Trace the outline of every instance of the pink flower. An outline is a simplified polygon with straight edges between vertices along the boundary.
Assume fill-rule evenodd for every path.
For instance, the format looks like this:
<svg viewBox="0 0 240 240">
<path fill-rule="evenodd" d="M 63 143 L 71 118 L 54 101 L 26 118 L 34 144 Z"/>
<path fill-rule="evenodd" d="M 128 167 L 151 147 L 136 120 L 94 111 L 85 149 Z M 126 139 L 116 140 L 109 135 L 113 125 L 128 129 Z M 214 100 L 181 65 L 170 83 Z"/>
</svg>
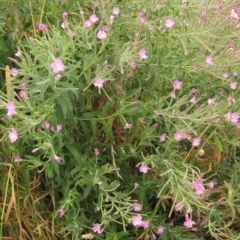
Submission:
<svg viewBox="0 0 240 240">
<path fill-rule="evenodd" d="M 167 135 L 168 134 L 164 133 L 160 135 L 160 140 L 159 141 L 160 143 L 165 141 L 167 136 Z"/>
<path fill-rule="evenodd" d="M 93 223 L 93 227 L 92 228 L 93 232 L 97 232 L 98 234 L 102 234 L 102 230 L 100 229 L 101 227 L 101 225 L 97 223 Z"/>
<path fill-rule="evenodd" d="M 196 222 L 189 218 L 189 217 L 188 213 L 189 214 L 186 210 L 185 215 L 185 219 L 184 226 L 189 229 L 193 227 L 193 225 L 196 225 Z"/>
<path fill-rule="evenodd" d="M 240 116 L 238 115 L 240 114 L 228 112 L 229 113 L 225 114 L 226 119 L 231 122 L 233 123 L 237 123 Z"/>
<path fill-rule="evenodd" d="M 26 100 L 27 99 L 27 95 L 25 91 L 23 90 L 22 89 L 19 93 L 19 96 L 22 100 Z"/>
<path fill-rule="evenodd" d="M 174 139 L 177 141 L 181 141 L 179 140 L 183 139 L 183 133 L 180 131 L 176 132 L 174 135 Z"/>
<path fill-rule="evenodd" d="M 139 167 L 139 171 L 145 174 L 148 172 L 149 168 L 147 165 L 142 165 Z"/>
<path fill-rule="evenodd" d="M 146 9 L 143 9 L 139 14 L 139 18 L 141 23 L 144 23 L 145 21 L 145 17 Z"/>
<path fill-rule="evenodd" d="M 112 14 L 115 15 L 119 15 L 120 13 L 120 8 L 118 7 L 114 7 L 112 11 Z"/>
<path fill-rule="evenodd" d="M 69 24 L 66 20 L 65 22 L 61 23 L 61 28 L 66 29 L 68 28 Z"/>
<path fill-rule="evenodd" d="M 49 129 L 51 126 L 52 125 L 48 122 L 44 122 L 41 126 L 43 128 Z"/>
<path fill-rule="evenodd" d="M 148 58 L 147 53 L 148 52 L 144 49 L 142 49 L 138 52 L 140 59 L 147 59 Z"/>
<path fill-rule="evenodd" d="M 134 70 L 137 66 L 136 62 L 131 62 L 130 65 Z"/>
<path fill-rule="evenodd" d="M 179 89 L 177 90 L 181 89 L 182 85 L 182 82 L 178 80 L 174 80 L 173 85 L 174 90 Z"/>
<path fill-rule="evenodd" d="M 98 30 L 97 37 L 98 38 L 102 40 L 106 38 L 106 36 L 107 36 L 105 31 L 100 30 L 99 32 Z"/>
<path fill-rule="evenodd" d="M 67 12 L 63 12 L 62 16 L 63 16 L 64 19 L 67 19 L 68 17 L 68 13 Z"/>
<path fill-rule="evenodd" d="M 61 157 L 55 155 L 54 158 L 58 163 L 60 163 L 62 159 L 63 158 L 59 158 Z"/>
<path fill-rule="evenodd" d="M 14 68 L 13 67 L 10 71 L 11 76 L 16 77 L 19 73 L 18 69 Z"/>
<path fill-rule="evenodd" d="M 61 205 L 58 211 L 59 211 L 59 218 L 62 218 L 64 215 L 64 207 L 62 206 Z"/>
<path fill-rule="evenodd" d="M 163 233 L 165 229 L 165 227 L 161 225 L 159 227 L 158 225 L 157 234 L 159 235 Z"/>
<path fill-rule="evenodd" d="M 223 75 L 224 78 L 227 79 L 229 75 L 228 72 L 225 72 Z"/>
<path fill-rule="evenodd" d="M 15 52 L 15 56 L 20 57 L 21 55 L 21 53 L 19 49 L 16 54 Z"/>
<path fill-rule="evenodd" d="M 61 60 L 57 59 L 52 63 L 49 65 L 51 66 L 49 66 L 54 74 L 57 74 L 64 71 L 65 70 L 65 66 Z"/>
<path fill-rule="evenodd" d="M 182 202 L 178 202 L 180 203 L 176 203 L 174 208 L 176 212 L 181 211 L 183 209 L 184 205 Z"/>
<path fill-rule="evenodd" d="M 58 74 L 56 74 L 54 79 L 56 80 L 54 81 L 59 81 L 62 77 L 62 76 L 59 72 Z"/>
<path fill-rule="evenodd" d="M 239 18 L 237 12 L 233 9 L 231 9 L 230 18 L 231 18 L 239 20 Z"/>
<path fill-rule="evenodd" d="M 141 226 L 142 227 L 145 229 L 147 229 L 149 225 L 150 221 L 148 220 L 144 220 L 146 221 L 142 221 Z"/>
<path fill-rule="evenodd" d="M 208 183 L 208 187 L 211 189 L 213 189 L 216 183 L 213 181 L 211 181 Z"/>
<path fill-rule="evenodd" d="M 46 31 L 46 25 L 42 23 L 41 22 L 38 26 L 38 29 L 41 31 Z"/>
<path fill-rule="evenodd" d="M 162 111 L 161 110 L 157 110 L 156 113 L 157 116 L 161 116 L 162 115 Z"/>
<path fill-rule="evenodd" d="M 15 114 L 16 113 L 15 110 L 15 105 L 13 101 L 12 101 L 8 103 L 6 107 L 8 111 L 7 113 L 7 117 L 11 119 Z"/>
<path fill-rule="evenodd" d="M 97 86 L 99 90 L 100 89 L 103 88 L 104 80 L 102 78 L 98 77 L 96 77 L 93 84 L 96 88 Z"/>
<path fill-rule="evenodd" d="M 91 27 L 91 23 L 93 23 L 89 20 L 86 20 L 85 25 L 84 23 L 84 28 L 87 29 L 89 29 Z"/>
<path fill-rule="evenodd" d="M 206 59 L 206 63 L 210 65 L 213 65 L 213 58 L 211 56 L 207 56 Z"/>
<path fill-rule="evenodd" d="M 138 214 L 134 216 L 133 216 L 131 220 L 132 220 L 132 224 L 135 226 L 141 226 L 142 222 L 142 216 Z"/>
<path fill-rule="evenodd" d="M 17 132 L 15 128 L 11 128 L 11 131 L 8 131 L 8 135 L 11 143 L 17 142 L 15 141 L 19 138 Z"/>
<path fill-rule="evenodd" d="M 206 19 L 207 14 L 205 13 L 207 12 L 202 12 L 201 14 L 201 18 L 204 19 Z"/>
<path fill-rule="evenodd" d="M 238 83 L 235 81 L 232 82 L 231 83 L 230 81 L 229 86 L 231 90 L 235 90 L 237 87 Z"/>
<path fill-rule="evenodd" d="M 53 132 L 60 132 L 62 130 L 62 126 L 63 125 L 59 124 L 58 123 L 56 131 L 55 130 L 52 125 L 51 129 Z M 50 127 L 50 123 L 49 122 L 45 122 L 45 126 L 47 124 L 48 129 Z"/>
<path fill-rule="evenodd" d="M 165 23 L 165 26 L 169 28 L 172 28 L 175 24 L 174 20 L 170 19 L 167 19 Z"/>
<path fill-rule="evenodd" d="M 22 159 L 18 156 L 14 156 L 14 157 L 13 161 L 16 162 L 20 162 L 21 160 Z"/>
<path fill-rule="evenodd" d="M 216 106 L 217 105 L 217 101 L 216 103 L 215 99 L 210 99 L 212 98 L 208 99 L 208 105 L 211 105 Z"/>
<path fill-rule="evenodd" d="M 156 123 L 151 126 L 156 129 L 160 126 L 158 125 L 160 124 Z"/>
<path fill-rule="evenodd" d="M 129 123 L 130 124 L 127 123 L 123 128 L 124 130 L 131 129 L 133 126 L 133 124 Z"/>
<path fill-rule="evenodd" d="M 109 19 L 111 25 L 112 24 L 113 24 L 115 17 L 114 15 L 111 15 Z"/>
<path fill-rule="evenodd" d="M 203 185 L 203 181 L 200 179 L 196 180 L 193 182 L 193 187 L 195 191 L 195 193 L 198 197 L 199 196 L 205 193 L 206 191 L 205 187 Z"/>
<path fill-rule="evenodd" d="M 201 139 L 200 137 L 196 137 L 192 139 L 192 146 L 194 147 L 198 147 L 200 145 Z"/>
<path fill-rule="evenodd" d="M 190 101 L 191 103 L 195 104 L 197 102 L 196 97 L 197 96 L 193 95 Z"/>
<path fill-rule="evenodd" d="M 134 183 L 134 189 L 136 189 L 140 186 L 139 185 L 138 183 Z"/>
<path fill-rule="evenodd" d="M 148 29 L 151 30 L 155 29 L 154 28 L 154 26 L 153 25 L 149 23 L 148 25 Z"/>
<path fill-rule="evenodd" d="M 139 203 L 135 203 L 134 206 L 133 210 L 136 212 L 138 212 L 142 210 L 142 205 Z"/>
<path fill-rule="evenodd" d="M 236 99 L 230 96 L 227 98 L 228 107 L 229 107 L 234 103 L 236 102 Z"/>
<path fill-rule="evenodd" d="M 228 46 L 228 50 L 234 50 L 234 46 L 233 46 L 232 42 L 229 42 Z"/>
<path fill-rule="evenodd" d="M 94 14 L 90 16 L 89 19 L 92 23 L 94 23 L 98 21 L 98 17 Z"/>
<path fill-rule="evenodd" d="M 94 148 L 95 155 L 99 155 L 99 151 L 98 148 Z"/>
</svg>

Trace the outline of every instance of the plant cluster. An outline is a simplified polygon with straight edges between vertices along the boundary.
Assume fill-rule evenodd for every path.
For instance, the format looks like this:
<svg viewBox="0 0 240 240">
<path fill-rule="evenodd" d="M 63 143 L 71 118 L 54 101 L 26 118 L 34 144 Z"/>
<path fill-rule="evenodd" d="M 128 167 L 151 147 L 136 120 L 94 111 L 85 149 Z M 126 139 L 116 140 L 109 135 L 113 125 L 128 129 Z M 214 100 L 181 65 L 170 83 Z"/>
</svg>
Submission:
<svg viewBox="0 0 240 240">
<path fill-rule="evenodd" d="M 240 168 L 238 151 L 239 141 L 240 118 L 238 93 L 240 51 L 239 40 L 239 5 L 236 0 L 225 4 L 218 1 L 171 1 L 163 0 L 141 1 L 133 0 L 117 1 L 98 0 L 85 3 L 74 1 L 74 8 L 60 12 L 55 19 L 51 16 L 53 10 L 42 5 L 39 21 L 34 23 L 34 16 L 31 11 L 33 29 L 22 38 L 14 52 L 8 59 L 10 69 L 6 68 L 6 91 L 0 91 L 1 137 L 1 149 L 6 153 L 2 166 L 8 170 L 7 184 L 13 184 L 13 169 L 24 177 L 19 183 L 27 192 L 31 190 L 31 179 L 39 179 L 43 195 L 35 201 L 41 200 L 41 209 L 46 207 L 45 215 L 52 219 L 52 227 L 57 226 L 57 235 L 62 239 L 184 239 L 239 239 L 239 213 L 240 209 L 238 172 Z M 10 214 L 6 211 L 7 201 L 6 196 L 3 201 L 0 234 L 4 235 L 3 219 Z M 27 200 L 19 196 L 16 202 L 25 204 Z M 7 25 L 1 25 L 3 32 Z M 8 186 L 3 191 L 8 192 Z"/>
</svg>

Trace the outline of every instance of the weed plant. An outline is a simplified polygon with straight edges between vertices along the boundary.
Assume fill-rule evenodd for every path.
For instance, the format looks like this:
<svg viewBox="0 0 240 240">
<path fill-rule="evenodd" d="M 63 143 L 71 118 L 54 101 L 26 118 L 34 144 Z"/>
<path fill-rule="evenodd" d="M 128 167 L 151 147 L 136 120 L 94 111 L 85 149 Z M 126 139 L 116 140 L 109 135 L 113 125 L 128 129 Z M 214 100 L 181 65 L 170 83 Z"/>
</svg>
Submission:
<svg viewBox="0 0 240 240">
<path fill-rule="evenodd" d="M 0 29 L 6 46 L 11 46 L 12 52 L 4 47 L 0 49 L 2 69 L 2 89 L 0 93 L 1 135 L 1 216 L 0 239 L 130 239 L 174 239 L 178 240 L 185 239 L 239 239 L 240 210 L 239 155 L 240 114 L 239 107 L 239 66 L 240 56 L 239 33 L 239 3 L 235 0 L 222 2 L 215 0 L 173 0 L 75 1 L 1 1 L 2 15 Z"/>
</svg>

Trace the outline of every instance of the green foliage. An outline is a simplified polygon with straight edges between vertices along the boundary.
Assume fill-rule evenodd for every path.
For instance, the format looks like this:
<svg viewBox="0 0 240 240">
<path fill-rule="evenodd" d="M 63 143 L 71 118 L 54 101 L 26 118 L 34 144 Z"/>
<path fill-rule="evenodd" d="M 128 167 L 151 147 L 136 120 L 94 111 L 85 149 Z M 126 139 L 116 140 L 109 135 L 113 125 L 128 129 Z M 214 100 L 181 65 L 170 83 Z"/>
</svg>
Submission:
<svg viewBox="0 0 240 240">
<path fill-rule="evenodd" d="M 68 1 L 29 2 L 13 10 L 6 10 L 10 17 L 4 20 L 4 29 L 11 28 L 12 32 L 5 35 L 8 40 L 0 50 L 2 58 L 13 57 L 12 66 L 19 70 L 19 74 L 12 78 L 12 88 L 11 97 L 7 97 L 4 90 L 0 93 L 2 146 L 9 155 L 4 163 L 14 168 L 24 168 L 22 183 L 26 189 L 30 189 L 30 177 L 38 175 L 43 186 L 51 191 L 53 201 L 51 205 L 52 227 L 56 224 L 60 239 L 96 238 L 101 239 L 149 239 L 159 235 L 159 239 L 205 239 L 209 236 L 215 239 L 237 239 L 239 218 L 239 161 L 238 157 L 239 137 L 238 127 L 239 87 L 234 90 L 229 87 L 230 82 L 239 81 L 239 76 L 235 76 L 239 66 L 239 41 L 237 20 L 229 17 L 231 10 L 236 7 L 237 1 L 232 1 L 221 10 L 217 1 L 188 1 L 184 3 L 177 1 L 109 1 L 101 0 L 93 11 L 93 1 L 73 1 L 69 7 Z M 149 226 L 133 226 L 134 218 L 139 213 L 143 220 L 149 220 Z M 14 102 L 15 111 L 12 117 L 5 115 L 8 102 Z M 61 60 L 65 68 L 54 73 L 52 65 L 57 60 Z M 9 130 L 16 128 L 19 138 L 13 143 L 9 137 Z M 86 28 L 86 21 L 93 13 L 99 20 Z M 186 213 L 195 222 L 195 226 L 185 228 Z M 109 18 L 117 5 L 121 11 L 111 23 Z M 20 57 L 14 56 L 16 48 L 12 39 L 19 42 Z M 103 87 L 94 86 L 97 77 L 104 80 Z M 106 36 L 104 40 L 97 37 L 98 32 L 105 29 Z M 46 31 L 38 30 L 38 23 L 46 23 Z M 103 232 L 98 234 L 92 227 L 97 223 Z M 166 19 L 174 20 L 174 26 L 167 28 Z M 134 211 L 138 202 L 144 208 L 138 213 Z M 157 234 L 160 225 L 165 227 L 163 234 Z M 141 58 L 140 50 L 146 50 L 147 57 Z M 210 56 L 214 63 L 209 65 L 205 59 Z M 61 14 L 68 11 L 68 18 L 64 20 Z M 176 80 L 181 81 L 182 86 L 175 87 Z M 194 146 L 194 141 L 199 137 L 201 141 Z M 17 155 L 21 158 L 19 162 L 13 161 Z M 7 62 L 0 62 L 3 69 Z M 230 44 L 234 45 L 234 50 L 229 49 Z M 12 19 L 17 12 L 17 20 Z M 21 91 L 27 95 L 22 98 Z M 63 21 L 65 28 L 60 27 Z M 8 6 L 16 2 L 8 2 Z M 178 132 L 180 139 L 175 136 Z M 222 76 L 227 72 L 229 76 Z"/>
</svg>

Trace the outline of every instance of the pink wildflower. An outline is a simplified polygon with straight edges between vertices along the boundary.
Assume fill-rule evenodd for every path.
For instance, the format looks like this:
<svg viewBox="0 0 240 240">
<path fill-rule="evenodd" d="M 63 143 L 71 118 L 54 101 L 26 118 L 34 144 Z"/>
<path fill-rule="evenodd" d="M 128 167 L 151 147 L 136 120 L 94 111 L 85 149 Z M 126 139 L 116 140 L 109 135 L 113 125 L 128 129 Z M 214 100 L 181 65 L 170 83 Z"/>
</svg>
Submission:
<svg viewBox="0 0 240 240">
<path fill-rule="evenodd" d="M 131 62 L 130 65 L 134 70 L 137 66 L 136 62 Z"/>
<path fill-rule="evenodd" d="M 59 158 L 61 157 L 55 155 L 54 158 L 58 163 L 60 163 L 62 159 L 63 158 Z"/>
<path fill-rule="evenodd" d="M 154 26 L 153 25 L 149 23 L 148 25 L 148 29 L 151 30 L 155 29 L 154 28 Z"/>
<path fill-rule="evenodd" d="M 51 125 L 49 122 L 46 122 L 42 123 L 41 127 L 44 128 L 48 129 L 52 126 Z"/>
<path fill-rule="evenodd" d="M 201 14 L 201 18 L 204 19 L 206 19 L 207 16 L 206 12 L 202 12 Z"/>
<path fill-rule="evenodd" d="M 205 187 L 203 185 L 203 181 L 200 179 L 196 180 L 193 182 L 193 187 L 195 191 L 195 193 L 198 197 L 199 196 L 205 193 L 206 191 Z"/>
<path fill-rule="evenodd" d="M 230 89 L 233 90 L 237 89 L 237 87 L 238 83 L 235 81 L 231 82 L 229 84 Z"/>
<path fill-rule="evenodd" d="M 108 68 L 108 61 L 106 59 L 103 63 L 104 69 L 107 70 Z"/>
<path fill-rule="evenodd" d="M 149 225 L 150 221 L 148 220 L 144 220 L 146 221 L 142 221 L 141 226 L 142 227 L 145 229 L 147 229 Z"/>
<path fill-rule="evenodd" d="M 240 116 L 238 115 L 240 114 L 228 112 L 229 113 L 225 114 L 226 119 L 231 122 L 233 123 L 237 123 Z"/>
<path fill-rule="evenodd" d="M 193 225 L 196 225 L 196 222 L 192 220 L 189 216 L 189 214 L 187 210 L 185 213 L 185 219 L 184 226 L 189 229 L 193 227 Z"/>
<path fill-rule="evenodd" d="M 64 71 L 65 70 L 65 66 L 61 60 L 57 59 L 52 63 L 49 65 L 51 66 L 49 66 L 54 74 L 57 74 Z"/>
<path fill-rule="evenodd" d="M 195 104 L 197 102 L 196 97 L 194 94 L 190 100 L 191 103 Z"/>
<path fill-rule="evenodd" d="M 157 234 L 160 235 L 164 232 L 165 228 L 164 226 L 160 225 L 159 227 L 158 225 Z"/>
<path fill-rule="evenodd" d="M 105 31 L 100 30 L 99 32 L 98 30 L 97 37 L 98 38 L 102 40 L 106 38 L 106 36 L 107 36 Z"/>
<path fill-rule="evenodd" d="M 13 161 L 16 162 L 20 162 L 21 160 L 22 159 L 18 156 L 14 156 L 14 157 Z"/>
<path fill-rule="evenodd" d="M 227 98 L 228 107 L 229 107 L 234 103 L 236 102 L 236 99 L 230 96 Z"/>
<path fill-rule="evenodd" d="M 25 91 L 23 90 L 22 89 L 19 93 L 19 96 L 22 100 L 26 100 L 27 99 L 27 95 Z"/>
<path fill-rule="evenodd" d="M 13 67 L 10 71 L 11 76 L 16 77 L 19 73 L 18 69 L 14 68 Z"/>
<path fill-rule="evenodd" d="M 135 203 L 134 206 L 133 210 L 136 212 L 138 212 L 142 210 L 142 205 L 139 203 Z"/>
<path fill-rule="evenodd" d="M 115 15 L 119 15 L 120 13 L 120 8 L 118 7 L 114 7 L 112 11 L 112 14 Z"/>
<path fill-rule="evenodd" d="M 69 24 L 66 20 L 65 22 L 61 23 L 61 28 L 66 29 L 68 28 Z"/>
<path fill-rule="evenodd" d="M 211 189 L 213 189 L 215 185 L 215 182 L 214 181 L 210 181 L 208 184 L 208 187 Z"/>
<path fill-rule="evenodd" d="M 46 31 L 46 25 L 42 23 L 41 22 L 38 26 L 38 29 L 41 31 Z"/>
<path fill-rule="evenodd" d="M 207 56 L 206 59 L 206 63 L 210 65 L 213 65 L 213 58 L 211 56 Z"/>
<path fill-rule="evenodd" d="M 231 18 L 239 20 L 239 18 L 237 12 L 233 9 L 231 9 L 230 18 Z"/>
<path fill-rule="evenodd" d="M 123 128 L 124 130 L 131 129 L 133 126 L 134 125 L 130 123 L 130 124 L 127 123 Z"/>
<path fill-rule="evenodd" d="M 169 28 L 172 28 L 175 24 L 174 20 L 170 19 L 167 19 L 165 23 L 165 26 Z"/>
<path fill-rule="evenodd" d="M 162 115 L 162 111 L 161 110 L 157 110 L 156 113 L 157 116 L 161 116 Z"/>
<path fill-rule="evenodd" d="M 138 52 L 140 59 L 147 59 L 148 58 L 147 53 L 148 52 L 144 49 L 142 49 Z"/>
<path fill-rule="evenodd" d="M 89 20 L 86 20 L 85 24 L 84 22 L 84 27 L 85 29 L 89 29 L 91 27 L 91 23 L 93 23 Z"/>
<path fill-rule="evenodd" d="M 11 131 L 8 131 L 8 135 L 11 143 L 17 142 L 15 141 L 19 138 L 17 132 L 15 128 L 11 128 Z"/>
<path fill-rule="evenodd" d="M 141 226 L 142 222 L 142 216 L 138 214 L 132 217 L 132 224 L 135 226 Z"/>
<path fill-rule="evenodd" d="M 15 114 L 16 113 L 15 110 L 15 105 L 13 101 L 12 101 L 8 103 L 6 107 L 8 111 L 7 113 L 7 117 L 11 119 Z"/>
<path fill-rule="evenodd" d="M 178 80 L 174 80 L 173 85 L 174 90 L 177 90 L 175 89 L 180 90 L 182 86 L 182 82 Z"/>
<path fill-rule="evenodd" d="M 59 218 L 62 218 L 64 215 L 64 207 L 62 206 L 61 205 L 58 211 L 59 211 Z"/>
<path fill-rule="evenodd" d="M 97 223 L 93 223 L 93 227 L 92 228 L 93 232 L 97 232 L 98 234 L 102 234 L 102 230 L 100 229 L 101 227 L 101 225 Z"/>
<path fill-rule="evenodd" d="M 194 147 L 198 147 L 200 145 L 201 139 L 200 137 L 194 137 L 192 140 L 192 146 Z"/>
<path fill-rule="evenodd" d="M 184 137 L 182 132 L 180 131 L 176 132 L 174 135 L 174 139 L 177 141 L 179 141 L 183 139 L 183 137 Z"/>
<path fill-rule="evenodd" d="M 178 202 L 180 203 L 176 203 L 174 208 L 176 212 L 181 211 L 183 209 L 184 205 L 182 202 Z"/>
<path fill-rule="evenodd" d="M 224 78 L 227 79 L 229 75 L 228 72 L 225 72 L 223 75 Z"/>
<path fill-rule="evenodd" d="M 110 24 L 113 24 L 115 17 L 116 16 L 112 15 L 109 17 Z"/>
<path fill-rule="evenodd" d="M 57 74 L 56 74 L 54 78 L 56 80 L 54 81 L 59 81 L 62 77 L 63 76 L 59 73 Z"/>
<path fill-rule="evenodd" d="M 160 137 L 159 142 L 161 143 L 165 141 L 166 141 L 167 134 L 165 133 L 161 134 Z"/>
<path fill-rule="evenodd" d="M 99 155 L 99 151 L 98 148 L 94 148 L 95 155 Z"/>
<path fill-rule="evenodd" d="M 139 167 L 139 171 L 145 174 L 148 172 L 149 168 L 147 165 L 142 165 Z"/>
<path fill-rule="evenodd" d="M 173 91 L 168 95 L 172 98 L 175 99 L 176 97 L 176 95 L 174 91 Z"/>
<path fill-rule="evenodd" d="M 139 185 L 138 183 L 134 183 L 134 189 L 136 189 L 140 186 Z"/>
<path fill-rule="evenodd" d="M 99 90 L 100 89 L 103 88 L 104 80 L 102 78 L 98 77 L 96 77 L 93 84 L 96 88 L 97 86 Z"/>
<path fill-rule="evenodd" d="M 15 54 L 15 56 L 20 57 L 21 57 L 21 53 L 19 49 Z"/>
<path fill-rule="evenodd" d="M 68 13 L 67 12 L 63 12 L 62 16 L 63 16 L 64 19 L 67 19 L 68 17 Z"/>
<path fill-rule="evenodd" d="M 92 23 L 94 23 L 98 21 L 98 17 L 94 14 L 90 16 L 89 19 Z"/>
<path fill-rule="evenodd" d="M 144 23 L 145 21 L 145 15 L 146 9 L 143 9 L 139 14 L 139 18 L 141 23 Z"/>
</svg>

